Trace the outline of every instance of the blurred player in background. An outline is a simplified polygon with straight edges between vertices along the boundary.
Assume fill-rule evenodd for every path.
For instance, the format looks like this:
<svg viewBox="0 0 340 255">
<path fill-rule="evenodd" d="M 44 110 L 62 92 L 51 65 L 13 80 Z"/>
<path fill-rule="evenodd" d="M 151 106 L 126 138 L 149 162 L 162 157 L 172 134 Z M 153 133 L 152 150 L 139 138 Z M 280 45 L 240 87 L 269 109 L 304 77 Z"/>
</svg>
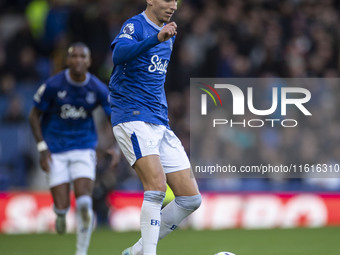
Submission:
<svg viewBox="0 0 340 255">
<path fill-rule="evenodd" d="M 111 44 L 114 67 L 110 81 L 110 100 L 112 111 L 111 119 L 114 134 L 119 145 L 125 156 L 138 175 L 144 187 L 144 198 L 141 210 L 141 239 L 131 247 L 123 251 L 122 255 L 156 255 L 156 251 L 158 240 L 163 238 L 174 230 L 181 221 L 200 206 L 201 198 L 196 182 L 192 174 L 189 160 L 180 141 L 169 127 L 168 111 L 164 86 L 168 64 L 177 32 L 177 26 L 175 22 L 168 23 L 177 8 L 177 0 L 147 0 L 146 10 L 142 13 L 133 17 L 125 22 L 120 32 Z M 166 190 L 166 182 L 174 192 L 175 199 L 160 212 Z"/>
<path fill-rule="evenodd" d="M 86 255 L 90 240 L 93 226 L 92 193 L 95 179 L 96 159 L 95 149 L 97 142 L 97 137 L 92 112 L 98 105 L 102 106 L 109 120 L 110 108 L 108 100 L 108 88 L 96 77 L 88 72 L 91 62 L 90 49 L 83 43 L 79 42 L 71 45 L 68 50 L 67 61 L 68 69 L 62 71 L 49 79 L 39 88 L 34 96 L 34 105 L 30 113 L 29 119 L 32 131 L 37 143 L 37 148 L 40 154 L 40 166 L 48 175 L 49 184 L 54 203 L 54 211 L 57 215 L 56 224 L 56 230 L 60 235 L 66 232 L 66 222 L 65 217 L 70 205 L 70 186 L 72 182 L 76 201 L 77 234 L 76 255 Z"/>
</svg>

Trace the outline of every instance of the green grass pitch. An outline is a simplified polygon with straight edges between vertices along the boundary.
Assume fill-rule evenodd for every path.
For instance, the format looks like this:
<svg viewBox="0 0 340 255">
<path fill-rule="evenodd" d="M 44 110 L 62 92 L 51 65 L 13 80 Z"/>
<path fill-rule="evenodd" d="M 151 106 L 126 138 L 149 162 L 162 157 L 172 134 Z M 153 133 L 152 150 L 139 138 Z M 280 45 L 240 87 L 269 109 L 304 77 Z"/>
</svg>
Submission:
<svg viewBox="0 0 340 255">
<path fill-rule="evenodd" d="M 240 229 L 232 230 L 210 231 L 178 230 L 173 233 L 159 243 L 158 250 L 158 254 L 163 255 L 212 255 L 217 252 L 222 251 L 228 251 L 233 252 L 238 255 L 340 255 L 340 249 L 339 240 L 340 232 L 340 228 L 332 227 L 334 228 L 316 228 L 258 230 L 244 230 Z M 73 255 L 75 247 L 75 234 L 68 234 L 60 236 L 56 234 L 7 235 L 0 235 L 0 255 Z M 118 233 L 110 230 L 103 229 L 94 231 L 88 255 L 120 255 L 122 250 L 134 243 L 139 237 L 139 233 L 133 232 Z"/>
</svg>

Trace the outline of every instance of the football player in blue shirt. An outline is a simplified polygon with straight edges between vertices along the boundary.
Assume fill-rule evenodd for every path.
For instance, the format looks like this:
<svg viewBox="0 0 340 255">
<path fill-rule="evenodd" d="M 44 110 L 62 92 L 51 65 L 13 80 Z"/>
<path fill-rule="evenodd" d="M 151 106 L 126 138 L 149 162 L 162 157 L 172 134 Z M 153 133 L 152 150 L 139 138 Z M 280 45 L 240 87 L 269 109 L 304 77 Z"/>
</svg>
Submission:
<svg viewBox="0 0 340 255">
<path fill-rule="evenodd" d="M 177 26 L 175 22 L 168 23 L 177 8 L 177 0 L 147 0 L 147 6 L 144 12 L 131 18 L 124 23 L 120 32 L 111 44 L 114 67 L 110 81 L 110 102 L 112 111 L 111 118 L 114 134 L 119 145 L 125 156 L 138 175 L 144 187 L 144 198 L 141 210 L 141 238 L 132 246 L 123 251 L 122 255 L 156 255 L 157 242 L 173 231 L 181 221 L 200 206 L 201 198 L 196 182 L 192 174 L 189 160 L 180 141 L 171 130 L 168 123 L 168 111 L 164 85 L 168 65 L 177 32 Z M 167 182 L 175 194 L 175 199 L 171 202 L 161 211 L 161 209 L 167 186 Z"/>
<path fill-rule="evenodd" d="M 60 235 L 66 231 L 66 222 L 65 217 L 70 205 L 70 185 L 72 181 L 76 200 L 77 236 L 76 255 L 86 255 L 91 237 L 93 221 L 92 200 L 92 193 L 95 179 L 96 157 L 95 149 L 97 142 L 97 137 L 92 112 L 100 104 L 109 118 L 111 112 L 108 100 L 108 87 L 96 77 L 88 72 L 91 63 L 90 50 L 84 43 L 73 43 L 68 50 L 67 61 L 68 69 L 64 70 L 48 79 L 37 91 L 34 96 L 34 105 L 30 113 L 29 119 L 32 131 L 37 143 L 37 148 L 40 153 L 40 166 L 48 175 L 49 184 L 54 203 L 54 211 L 57 215 L 56 224 L 56 230 Z"/>
</svg>

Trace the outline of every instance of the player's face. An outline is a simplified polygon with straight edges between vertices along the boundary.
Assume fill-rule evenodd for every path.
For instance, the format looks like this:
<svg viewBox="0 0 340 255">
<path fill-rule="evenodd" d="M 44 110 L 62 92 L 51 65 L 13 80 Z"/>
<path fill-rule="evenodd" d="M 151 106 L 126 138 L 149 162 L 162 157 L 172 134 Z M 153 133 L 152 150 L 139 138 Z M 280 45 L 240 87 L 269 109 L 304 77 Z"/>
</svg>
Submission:
<svg viewBox="0 0 340 255">
<path fill-rule="evenodd" d="M 70 70 L 72 76 L 84 76 L 88 70 L 90 66 L 91 62 L 90 53 L 89 49 L 86 47 L 77 46 L 75 47 L 70 47 L 68 53 L 67 64 Z"/>
<path fill-rule="evenodd" d="M 148 9 L 149 7 L 152 14 L 152 16 L 157 20 L 152 20 L 157 24 L 161 26 L 164 23 L 168 23 L 170 20 L 172 16 L 177 9 L 177 0 L 148 0 Z"/>
</svg>

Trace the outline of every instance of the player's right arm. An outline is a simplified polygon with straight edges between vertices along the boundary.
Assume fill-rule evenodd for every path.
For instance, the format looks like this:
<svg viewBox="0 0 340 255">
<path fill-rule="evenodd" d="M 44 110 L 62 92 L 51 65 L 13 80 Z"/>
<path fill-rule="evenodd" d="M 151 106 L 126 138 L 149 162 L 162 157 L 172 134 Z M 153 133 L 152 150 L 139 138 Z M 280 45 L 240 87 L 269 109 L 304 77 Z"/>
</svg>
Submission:
<svg viewBox="0 0 340 255">
<path fill-rule="evenodd" d="M 163 42 L 170 39 L 172 37 L 177 35 L 177 24 L 175 22 L 171 22 L 163 27 L 161 31 L 159 32 L 157 36 L 159 41 L 162 42 Z"/>
<path fill-rule="evenodd" d="M 111 47 L 113 49 L 112 56 L 113 63 L 116 65 L 120 65 L 128 62 L 136 58 L 144 53 L 153 47 L 164 41 L 168 40 L 177 34 L 177 26 L 175 22 L 172 22 L 164 26 L 159 33 L 149 37 L 144 40 L 142 34 L 143 29 L 142 25 L 139 21 L 133 20 L 129 20 L 123 27 L 120 33 L 114 41 L 112 42 Z"/>
<path fill-rule="evenodd" d="M 43 113 L 42 111 L 37 108 L 37 107 L 33 106 L 30 112 L 29 117 L 29 121 L 32 132 L 35 139 L 37 143 L 37 147 L 40 154 L 39 160 L 41 168 L 46 172 L 49 172 L 49 163 L 51 160 L 51 154 L 43 138 L 42 132 L 40 124 L 40 118 Z"/>
<path fill-rule="evenodd" d="M 51 154 L 46 143 L 43 138 L 40 120 L 42 115 L 45 112 L 43 111 L 48 109 L 51 98 L 53 96 L 49 88 L 46 84 L 42 84 L 34 95 L 34 105 L 31 110 L 29 116 L 29 121 L 32 132 L 35 139 L 37 143 L 37 148 L 40 154 L 39 160 L 41 168 L 46 172 L 49 172 L 49 163 L 52 159 L 51 158 Z"/>
</svg>

